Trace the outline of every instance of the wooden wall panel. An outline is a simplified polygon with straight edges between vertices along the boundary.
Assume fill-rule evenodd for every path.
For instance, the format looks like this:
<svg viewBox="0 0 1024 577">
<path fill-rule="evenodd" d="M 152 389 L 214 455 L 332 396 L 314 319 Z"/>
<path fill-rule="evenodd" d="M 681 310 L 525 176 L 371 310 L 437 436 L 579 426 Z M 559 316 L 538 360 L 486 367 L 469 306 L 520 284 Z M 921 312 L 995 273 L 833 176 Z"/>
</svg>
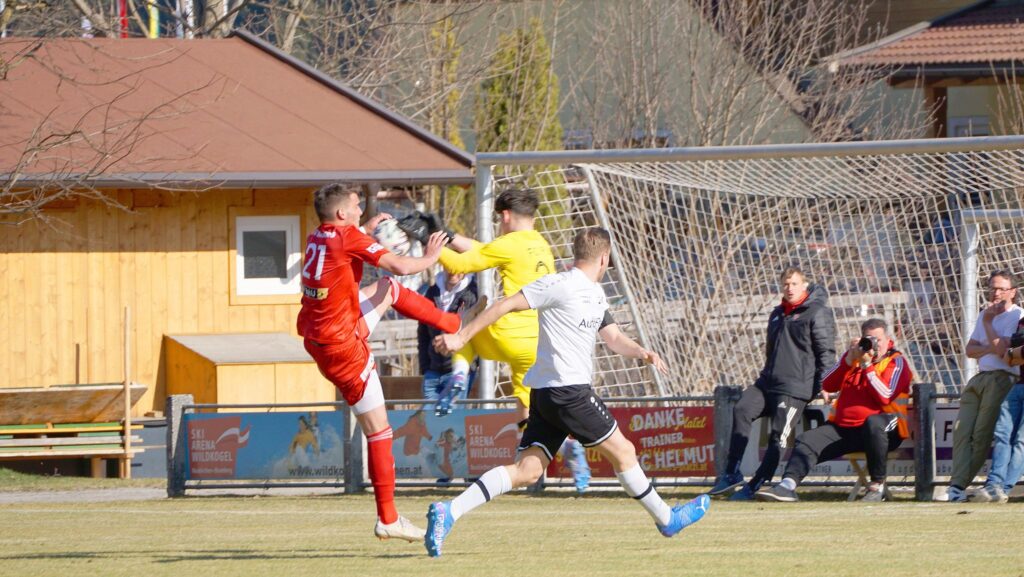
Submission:
<svg viewBox="0 0 1024 577">
<path fill-rule="evenodd" d="M 35 387 L 78 382 L 86 383 L 117 382 L 123 378 L 123 318 L 125 305 L 131 308 L 132 379 L 147 386 L 147 392 L 136 408 L 136 414 L 163 409 L 166 387 L 165 334 L 277 331 L 295 334 L 295 318 L 300 307 L 296 304 L 229 305 L 228 245 L 229 207 L 276 207 L 283 214 L 304 214 L 307 229 L 317 222 L 309 204 L 309 191 L 290 191 L 227 191 L 173 194 L 148 191 L 119 191 L 116 200 L 134 208 L 129 212 L 82 200 L 76 207 L 59 210 L 60 223 L 55 231 L 34 223 L 0 230 L 0 376 L 0 387 Z M 264 370 L 273 382 L 273 368 L 268 366 Z"/>
<path fill-rule="evenodd" d="M 279 363 L 274 366 L 276 386 L 276 398 L 280 403 L 299 402 L 335 402 L 335 387 L 321 375 L 314 362 L 307 363 Z"/>
<path fill-rule="evenodd" d="M 44 340 L 44 333 L 55 331 L 58 326 L 57 320 L 58 308 L 57 304 L 61 297 L 58 281 L 56 247 L 57 232 L 36 226 L 37 234 L 36 241 L 41 252 L 36 253 L 33 260 L 38 268 L 38 284 L 33 297 L 39 305 L 34 309 L 30 306 L 29 310 L 37 310 L 39 325 L 33 329 L 31 336 L 30 354 L 38 358 L 28 370 L 38 370 L 42 380 L 49 382 L 58 382 L 58 348 L 51 338 Z"/>
<path fill-rule="evenodd" d="M 136 279 L 134 271 L 136 259 L 135 243 L 135 229 L 139 219 L 129 212 L 123 211 L 116 211 L 115 215 L 118 234 L 116 252 L 120 293 L 119 314 L 123 323 L 126 305 L 130 310 L 130 319 L 131 327 L 137 326 L 137 319 L 138 313 Z M 132 206 L 132 191 L 121 191 L 118 195 L 118 200 L 122 205 Z M 129 334 L 129 346 L 133 359 L 137 357 L 135 349 L 137 339 L 131 335 L 135 332 Z M 138 379 L 138 366 L 132 361 L 130 379 L 137 382 L 143 382 Z M 123 365 L 123 349 L 125 345 L 122 328 L 120 341 L 122 347 L 119 353 L 119 362 Z M 145 393 L 151 392 L 149 387 Z"/>
<path fill-rule="evenodd" d="M 231 332 L 235 330 L 230 323 L 230 310 L 228 289 L 229 285 L 228 266 L 230 265 L 227 252 L 228 242 L 227 200 L 226 195 L 217 195 L 207 201 L 211 207 L 211 237 L 214 250 L 212 284 L 214 288 L 214 332 Z"/>
<path fill-rule="evenodd" d="M 74 305 L 76 297 L 76 289 L 74 283 L 67 280 L 72 274 L 75 257 L 76 238 L 71 234 L 71 230 L 57 235 L 56 255 L 57 281 L 60 287 L 59 297 L 53 304 L 56 311 L 56 336 L 54 348 L 57 356 L 57 383 L 71 384 L 76 382 L 76 363 L 75 346 L 76 338 L 74 320 Z"/>
<path fill-rule="evenodd" d="M 126 304 L 123 300 L 121 291 L 118 248 L 120 233 L 118 226 L 121 210 L 107 207 L 102 212 L 102 225 L 105 231 L 101 265 L 102 281 L 104 289 L 102 327 L 104 338 L 102 348 L 105 370 L 102 376 L 108 382 L 116 382 L 123 381 L 124 349 L 124 309 Z"/>
<path fill-rule="evenodd" d="M 39 295 L 42 288 L 41 278 L 43 271 L 44 252 L 24 252 L 25 247 L 38 246 L 42 248 L 42 239 L 38 224 L 23 228 L 21 238 L 23 274 L 25 322 L 17 328 L 23 331 L 24 352 L 22 357 L 27 375 L 42 375 L 42 336 L 44 320 L 49 320 L 41 314 L 42 300 Z"/>
<path fill-rule="evenodd" d="M 75 211 L 74 228 L 71 233 L 74 237 L 75 251 L 72 255 L 72 276 L 70 283 L 74 295 L 73 300 L 73 311 L 74 341 L 71 345 L 75 359 L 75 383 L 89 382 L 88 327 L 88 320 L 87 316 L 89 300 L 88 273 L 88 263 L 85 257 L 87 249 L 86 241 L 88 232 L 87 227 L 87 218 L 88 210 L 85 205 L 80 205 L 79 210 Z M 45 386 L 47 383 L 35 382 L 26 382 L 25 386 Z M 69 346 L 63 342 L 58 346 Z"/>
<path fill-rule="evenodd" d="M 214 251 L 214 199 L 209 199 L 202 203 L 196 198 L 195 225 L 196 230 L 195 239 L 197 295 L 197 332 L 202 333 L 212 332 L 216 326 L 215 313 L 217 306 L 213 282 L 215 263 L 217 255 Z"/>
<path fill-rule="evenodd" d="M 168 373 L 175 375 L 171 381 L 178 386 L 185 386 L 181 389 L 170 388 L 166 394 L 192 394 L 195 403 L 217 403 L 216 374 L 216 368 L 213 363 L 172 339 L 164 338 L 163 343 Z"/>
<path fill-rule="evenodd" d="M 151 267 L 153 253 L 155 249 L 151 234 L 154 222 L 155 211 L 151 209 L 136 209 L 133 234 L 134 248 L 134 267 L 135 289 L 132 299 L 132 330 L 134 335 L 133 368 L 133 379 L 149 386 L 141 404 L 142 408 L 154 405 L 156 367 L 159 361 L 160 341 L 154 339 L 154 334 L 159 332 L 159 319 L 155 319 L 152 305 L 152 293 L 153 277 Z"/>
<path fill-rule="evenodd" d="M 84 348 L 89 361 L 89 371 L 83 375 L 86 382 L 101 382 L 100 379 L 109 376 L 104 360 L 103 349 L 107 341 L 102 321 L 106 300 L 105 288 L 103 284 L 103 255 L 105 239 L 105 229 L 103 221 L 103 208 L 91 205 L 87 207 L 86 219 L 87 251 L 84 255 L 86 262 L 86 275 L 84 279 L 87 287 L 88 308 L 86 312 L 87 337 Z"/>
<path fill-rule="evenodd" d="M 151 285 L 150 290 L 152 322 L 152 332 L 149 339 L 151 348 L 152 378 L 146 400 L 153 399 L 152 403 L 157 406 L 162 405 L 166 392 L 166 366 L 161 362 L 163 355 L 161 334 L 178 332 L 180 328 L 176 319 L 169 319 L 168 260 L 170 247 L 167 243 L 168 237 L 168 229 L 175 227 L 176 223 L 170 220 L 170 210 L 164 207 L 156 207 L 150 210 L 154 220 L 149 234 L 154 247 L 150 255 L 150 263 Z"/>
<path fill-rule="evenodd" d="M 13 253 L 8 255 L 9 268 L 7 273 L 10 299 L 9 303 L 10 323 L 7 327 L 7 347 L 10 352 L 11 365 L 10 370 L 6 372 L 5 386 L 13 387 L 27 379 L 28 364 L 25 360 L 27 348 L 28 315 L 26 313 L 25 277 L 26 271 L 26 260 L 32 256 L 22 251 Z M 21 242 L 24 233 L 20 230 L 15 233 L 12 244 L 16 251 L 20 250 Z"/>
<path fill-rule="evenodd" d="M 7 346 L 0 346 L 0 371 L 0 386 L 7 386 L 10 379 L 9 372 L 11 365 L 11 355 L 8 335 L 12 326 L 11 315 L 11 308 L 14 303 L 10 286 L 11 282 L 11 270 L 14 252 L 12 244 L 15 239 L 14 231 L 9 228 L 0 229 L 0 277 L 0 341 L 4 341 L 8 341 Z M 0 223 L 0 227 L 6 226 Z M 0 342 L 1 345 L 6 343 Z"/>
<path fill-rule="evenodd" d="M 223 404 L 272 403 L 277 402 L 275 391 L 275 378 L 274 367 L 270 364 L 264 365 L 216 365 L 217 381 L 217 402 Z M 254 411 L 265 411 L 265 409 L 254 409 Z"/>
<path fill-rule="evenodd" d="M 184 194 L 179 205 L 181 224 L 180 253 L 181 305 L 182 325 L 193 331 L 198 331 L 199 300 L 197 237 L 197 205 L 198 197 L 194 194 Z"/>
<path fill-rule="evenodd" d="M 165 250 L 160 251 L 163 266 L 160 273 L 162 277 L 162 290 L 166 291 L 163 300 L 166 306 L 165 313 L 167 317 L 166 328 L 168 333 L 174 334 L 181 333 L 184 329 L 181 317 L 182 308 L 181 281 L 181 250 L 166 250 L 172 247 L 180 247 L 181 235 L 181 230 L 180 226 L 161 227 L 161 245 Z M 179 222 L 180 215 L 178 206 L 161 209 L 161 218 L 169 222 Z"/>
</svg>

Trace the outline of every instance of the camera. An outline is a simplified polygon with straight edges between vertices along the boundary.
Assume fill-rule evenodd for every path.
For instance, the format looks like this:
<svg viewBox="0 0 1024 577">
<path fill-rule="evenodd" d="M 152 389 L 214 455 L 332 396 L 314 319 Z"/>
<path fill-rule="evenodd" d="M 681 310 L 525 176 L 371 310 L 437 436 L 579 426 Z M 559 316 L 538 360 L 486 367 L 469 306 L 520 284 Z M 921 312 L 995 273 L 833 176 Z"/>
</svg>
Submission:
<svg viewBox="0 0 1024 577">
<path fill-rule="evenodd" d="M 1013 334 L 1010 338 L 1009 343 L 1010 348 L 1016 348 L 1024 346 L 1024 333 L 1018 332 Z"/>
<path fill-rule="evenodd" d="M 863 336 L 858 342 L 858 346 L 864 353 L 875 351 L 878 347 L 878 339 L 874 336 Z M 1021 336 L 1024 338 L 1024 335 Z"/>
</svg>

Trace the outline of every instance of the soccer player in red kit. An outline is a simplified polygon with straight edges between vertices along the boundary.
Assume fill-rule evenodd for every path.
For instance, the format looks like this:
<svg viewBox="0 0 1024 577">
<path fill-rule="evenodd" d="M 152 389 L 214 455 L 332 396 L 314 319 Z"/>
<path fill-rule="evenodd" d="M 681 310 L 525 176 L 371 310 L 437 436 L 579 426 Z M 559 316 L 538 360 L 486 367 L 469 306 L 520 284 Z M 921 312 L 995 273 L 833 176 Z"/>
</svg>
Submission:
<svg viewBox="0 0 1024 577">
<path fill-rule="evenodd" d="M 360 290 L 363 262 L 368 263 L 398 275 L 414 274 L 424 270 L 436 262 L 446 241 L 446 234 L 438 231 L 429 238 L 422 257 L 399 256 L 390 252 L 357 227 L 362 214 L 357 188 L 332 183 L 314 193 L 314 206 L 321 224 L 307 239 L 302 270 L 303 296 L 297 323 L 298 334 L 304 337 L 304 346 L 316 362 L 323 375 L 336 386 L 352 409 L 367 439 L 369 472 L 374 491 L 378 519 L 373 532 L 380 539 L 398 538 L 413 542 L 423 541 L 424 531 L 398 514 L 394 501 L 395 473 L 392 451 L 392 430 L 388 421 L 381 384 L 367 338 L 390 306 L 403 315 L 450 333 L 460 329 L 459 315 L 438 310 L 430 301 L 387 277 Z M 366 222 L 367 231 L 391 215 L 380 214 Z"/>
</svg>

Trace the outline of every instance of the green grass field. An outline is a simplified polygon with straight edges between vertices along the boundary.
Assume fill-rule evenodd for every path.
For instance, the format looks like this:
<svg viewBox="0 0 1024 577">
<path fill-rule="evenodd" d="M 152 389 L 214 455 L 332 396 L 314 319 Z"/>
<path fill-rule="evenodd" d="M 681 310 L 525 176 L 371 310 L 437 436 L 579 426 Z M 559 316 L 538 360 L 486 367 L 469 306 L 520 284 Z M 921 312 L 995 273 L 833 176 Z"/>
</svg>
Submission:
<svg viewBox="0 0 1024 577">
<path fill-rule="evenodd" d="M 0 575 L 147 575 L 221 575 L 458 576 L 554 575 L 611 576 L 754 575 L 761 576 L 945 575 L 1018 576 L 1024 574 L 1024 504 L 995 505 L 894 502 L 874 506 L 830 500 L 809 501 L 793 505 L 714 502 L 709 516 L 674 539 L 664 539 L 638 505 L 617 493 L 591 494 L 579 499 L 560 491 L 541 496 L 507 495 L 475 511 L 458 522 L 440 559 L 428 559 L 421 544 L 377 541 L 372 535 L 374 512 L 372 496 L 262 497 L 190 497 L 185 499 L 91 503 L 29 503 L 0 505 Z M 427 506 L 439 493 L 405 493 L 398 496 L 401 512 L 421 523 Z M 666 493 L 673 501 L 693 495 Z"/>
</svg>

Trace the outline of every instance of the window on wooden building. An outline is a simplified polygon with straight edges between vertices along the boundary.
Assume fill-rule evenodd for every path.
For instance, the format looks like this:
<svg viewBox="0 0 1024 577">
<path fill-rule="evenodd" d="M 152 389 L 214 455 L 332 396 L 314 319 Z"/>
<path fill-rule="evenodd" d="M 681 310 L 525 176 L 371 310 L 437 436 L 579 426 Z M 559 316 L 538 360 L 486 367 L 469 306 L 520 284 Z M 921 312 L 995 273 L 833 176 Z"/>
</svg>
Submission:
<svg viewBox="0 0 1024 577">
<path fill-rule="evenodd" d="M 240 296 L 298 294 L 300 290 L 299 274 L 301 265 L 300 232 L 300 216 L 237 216 L 235 224 L 235 244 L 236 250 L 235 275 L 235 293 Z"/>
</svg>

